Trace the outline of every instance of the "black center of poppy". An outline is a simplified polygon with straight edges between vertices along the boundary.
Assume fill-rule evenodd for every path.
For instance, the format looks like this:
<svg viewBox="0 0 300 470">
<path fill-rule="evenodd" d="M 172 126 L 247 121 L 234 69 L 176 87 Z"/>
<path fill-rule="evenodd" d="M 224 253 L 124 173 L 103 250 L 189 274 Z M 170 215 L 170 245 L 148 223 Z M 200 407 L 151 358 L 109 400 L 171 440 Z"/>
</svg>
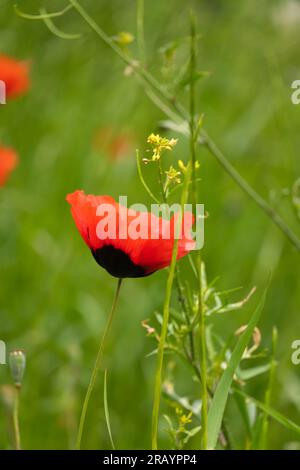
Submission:
<svg viewBox="0 0 300 470">
<path fill-rule="evenodd" d="M 134 278 L 146 276 L 144 268 L 136 264 L 131 260 L 130 256 L 120 249 L 115 248 L 111 245 L 106 245 L 101 248 L 96 250 L 92 250 L 93 257 L 99 265 L 108 271 L 112 276 L 120 278 Z"/>
</svg>

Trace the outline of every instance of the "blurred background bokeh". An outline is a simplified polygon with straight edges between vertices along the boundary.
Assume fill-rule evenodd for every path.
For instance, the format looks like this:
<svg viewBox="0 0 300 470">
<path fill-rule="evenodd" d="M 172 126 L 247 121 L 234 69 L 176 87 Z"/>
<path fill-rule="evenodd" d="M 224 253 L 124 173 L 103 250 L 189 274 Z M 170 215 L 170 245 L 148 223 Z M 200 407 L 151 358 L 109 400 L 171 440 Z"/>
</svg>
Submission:
<svg viewBox="0 0 300 470">
<path fill-rule="evenodd" d="M 43 22 L 26 20 L 16 16 L 11 0 L 2 0 L 0 18 L 0 52 L 30 62 L 32 85 L 27 95 L 0 107 L 0 143 L 17 149 L 20 156 L 20 164 L 0 192 L 0 338 L 6 342 L 8 349 L 23 348 L 27 355 L 27 366 L 22 393 L 21 420 L 22 444 L 27 449 L 62 449 L 73 447 L 82 400 L 94 361 L 99 339 L 113 296 L 116 281 L 96 265 L 76 230 L 64 196 L 78 188 L 94 194 L 127 195 L 129 204 L 150 201 L 139 181 L 135 164 L 135 148 L 145 152 L 146 138 L 165 117 L 149 100 L 134 76 L 124 76 L 124 65 L 83 22 L 76 12 L 70 12 L 55 22 L 65 32 L 83 34 L 78 40 L 63 40 L 51 34 Z M 187 60 L 190 7 L 196 12 L 199 32 L 198 55 L 199 68 L 211 73 L 198 82 L 197 111 L 205 113 L 205 127 L 241 174 L 267 199 L 271 202 L 295 231 L 300 233 L 300 224 L 293 210 L 289 191 L 300 174 L 300 107 L 291 103 L 291 83 L 300 77 L 300 2 L 295 0 L 244 1 L 206 0 L 192 2 L 145 0 L 146 57 L 149 70 L 162 82 L 168 84 L 174 69 Z M 275 324 L 279 329 L 278 367 L 272 405 L 297 423 L 300 417 L 300 367 L 291 363 L 291 343 L 300 337 L 300 301 L 299 254 L 254 203 L 246 197 L 207 151 L 200 149 L 197 156 L 201 164 L 200 195 L 208 213 L 203 254 L 209 279 L 219 276 L 219 290 L 242 286 L 243 290 L 232 295 L 231 300 L 238 300 L 255 285 L 262 286 L 271 270 L 273 278 L 260 326 L 263 347 L 270 348 L 272 328 Z M 117 448 L 149 448 L 155 362 L 155 356 L 146 357 L 155 346 L 140 323 L 162 309 L 167 272 L 161 271 L 148 278 L 125 281 L 105 357 L 108 370 L 108 395 L 113 433 Z M 80 0 L 111 37 L 125 30 L 136 36 L 136 1 Z M 110 448 L 103 408 L 103 375 L 101 373 L 90 405 L 83 441 L 83 448 Z M 245 322 L 256 300 L 244 309 L 214 319 L 215 328 L 225 337 Z M 271 421 L 269 448 L 294 448 L 298 446 L 296 435 Z M 27 13 L 37 13 L 41 6 L 53 11 L 63 8 L 68 3 L 63 0 L 28 0 L 17 4 Z M 0 449 L 8 449 L 12 444 L 10 420 L 3 402 L 0 407 Z M 196 396 L 197 391 L 189 370 L 179 364 L 179 392 Z M 248 391 L 262 399 L 267 378 L 263 375 L 249 384 Z M 242 426 L 233 403 L 227 410 L 238 443 Z M 181 136 L 180 141 L 168 163 L 175 158 L 188 159 L 188 142 Z M 164 46 L 179 40 L 174 64 L 165 64 Z M 1 402 L 8 392 L 4 385 L 11 383 L 8 367 L 0 366 Z M 167 447 L 171 444 L 162 424 L 161 445 Z M 147 177 L 155 190 L 156 184 L 151 168 L 146 167 Z M 183 259 L 181 274 L 189 280 L 190 269 Z M 135 41 L 128 47 L 132 56 L 137 57 L 137 46 Z M 177 97 L 186 104 L 187 92 L 182 88 Z"/>
</svg>

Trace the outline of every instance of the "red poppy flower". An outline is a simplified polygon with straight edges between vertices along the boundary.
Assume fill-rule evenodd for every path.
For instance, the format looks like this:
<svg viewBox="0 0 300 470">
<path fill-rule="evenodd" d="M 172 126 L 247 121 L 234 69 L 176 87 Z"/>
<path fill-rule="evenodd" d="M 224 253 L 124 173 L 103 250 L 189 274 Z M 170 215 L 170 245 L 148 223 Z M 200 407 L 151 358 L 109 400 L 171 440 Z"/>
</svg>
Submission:
<svg viewBox="0 0 300 470">
<path fill-rule="evenodd" d="M 6 96 L 8 99 L 16 97 L 24 93 L 28 90 L 30 84 L 29 75 L 29 66 L 27 62 L 18 61 L 10 57 L 4 55 L 0 55 L 0 80 L 5 82 L 6 88 Z"/>
<path fill-rule="evenodd" d="M 151 213 L 134 211 L 119 204 L 110 196 L 101 196 L 87 195 L 82 191 L 76 191 L 66 197 L 71 206 L 71 212 L 77 227 L 83 239 L 90 249 L 97 263 L 104 268 L 112 275 L 119 278 L 130 277 L 142 277 L 150 274 L 169 265 L 171 261 L 175 235 L 176 223 L 179 214 L 174 215 L 171 220 L 162 219 Z M 182 257 L 195 247 L 195 243 L 191 237 L 190 232 L 193 222 L 193 214 L 186 212 L 182 218 L 182 227 L 178 239 L 178 248 L 177 259 Z M 140 233 L 140 237 L 135 236 Z"/>
<path fill-rule="evenodd" d="M 18 158 L 16 153 L 13 149 L 9 148 L 0 147 L 0 186 L 4 185 L 6 181 L 10 174 L 17 164 L 18 160 Z"/>
</svg>

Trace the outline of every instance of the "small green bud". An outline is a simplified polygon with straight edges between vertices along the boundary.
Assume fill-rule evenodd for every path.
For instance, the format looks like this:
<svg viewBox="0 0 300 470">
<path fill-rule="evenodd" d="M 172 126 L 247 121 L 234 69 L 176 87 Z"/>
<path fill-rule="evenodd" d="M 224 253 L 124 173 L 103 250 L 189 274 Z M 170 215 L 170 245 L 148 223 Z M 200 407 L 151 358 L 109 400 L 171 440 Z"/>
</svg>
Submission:
<svg viewBox="0 0 300 470">
<path fill-rule="evenodd" d="M 14 350 L 10 352 L 9 357 L 9 365 L 15 386 L 17 387 L 21 387 L 23 376 L 25 371 L 26 363 L 26 358 L 25 353 L 21 350 Z"/>
</svg>

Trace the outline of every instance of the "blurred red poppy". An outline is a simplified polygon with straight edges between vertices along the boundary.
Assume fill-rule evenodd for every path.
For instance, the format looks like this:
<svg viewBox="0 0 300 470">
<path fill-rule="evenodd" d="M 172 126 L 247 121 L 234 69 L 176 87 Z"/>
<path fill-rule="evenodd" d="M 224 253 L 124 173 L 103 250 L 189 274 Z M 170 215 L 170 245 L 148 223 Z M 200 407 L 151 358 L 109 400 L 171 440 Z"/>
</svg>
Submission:
<svg viewBox="0 0 300 470">
<path fill-rule="evenodd" d="M 29 88 L 30 84 L 29 73 L 29 65 L 27 62 L 19 61 L 13 58 L 0 54 L 0 80 L 4 82 L 6 86 L 6 98 L 9 99 L 13 98 L 25 93 Z"/>
<path fill-rule="evenodd" d="M 17 154 L 14 150 L 10 148 L 0 147 L 0 186 L 4 185 L 13 169 L 16 167 L 18 160 Z"/>
<path fill-rule="evenodd" d="M 93 146 L 96 151 L 101 151 L 105 153 L 110 160 L 116 161 L 130 156 L 134 156 L 136 145 L 134 134 L 132 132 L 122 131 L 118 132 L 110 126 L 105 126 L 99 129 L 98 129 L 94 136 L 93 142 Z"/>
<path fill-rule="evenodd" d="M 171 220 L 166 220 L 148 212 L 139 212 L 129 209 L 116 202 L 111 196 L 101 196 L 87 195 L 82 191 L 76 191 L 66 197 L 71 207 L 71 212 L 77 227 L 83 239 L 90 249 L 97 263 L 104 268 L 112 275 L 119 278 L 129 277 L 133 278 L 146 276 L 169 265 L 171 261 L 174 242 L 177 214 L 173 216 Z M 177 259 L 184 256 L 196 246 L 190 234 L 193 221 L 193 215 L 187 211 L 182 218 L 182 229 L 178 239 L 178 250 Z M 137 238 L 133 235 L 132 227 L 137 228 L 140 224 L 139 233 L 145 228 L 146 236 Z M 109 219 L 107 215 L 110 211 L 115 214 L 115 220 Z"/>
</svg>

